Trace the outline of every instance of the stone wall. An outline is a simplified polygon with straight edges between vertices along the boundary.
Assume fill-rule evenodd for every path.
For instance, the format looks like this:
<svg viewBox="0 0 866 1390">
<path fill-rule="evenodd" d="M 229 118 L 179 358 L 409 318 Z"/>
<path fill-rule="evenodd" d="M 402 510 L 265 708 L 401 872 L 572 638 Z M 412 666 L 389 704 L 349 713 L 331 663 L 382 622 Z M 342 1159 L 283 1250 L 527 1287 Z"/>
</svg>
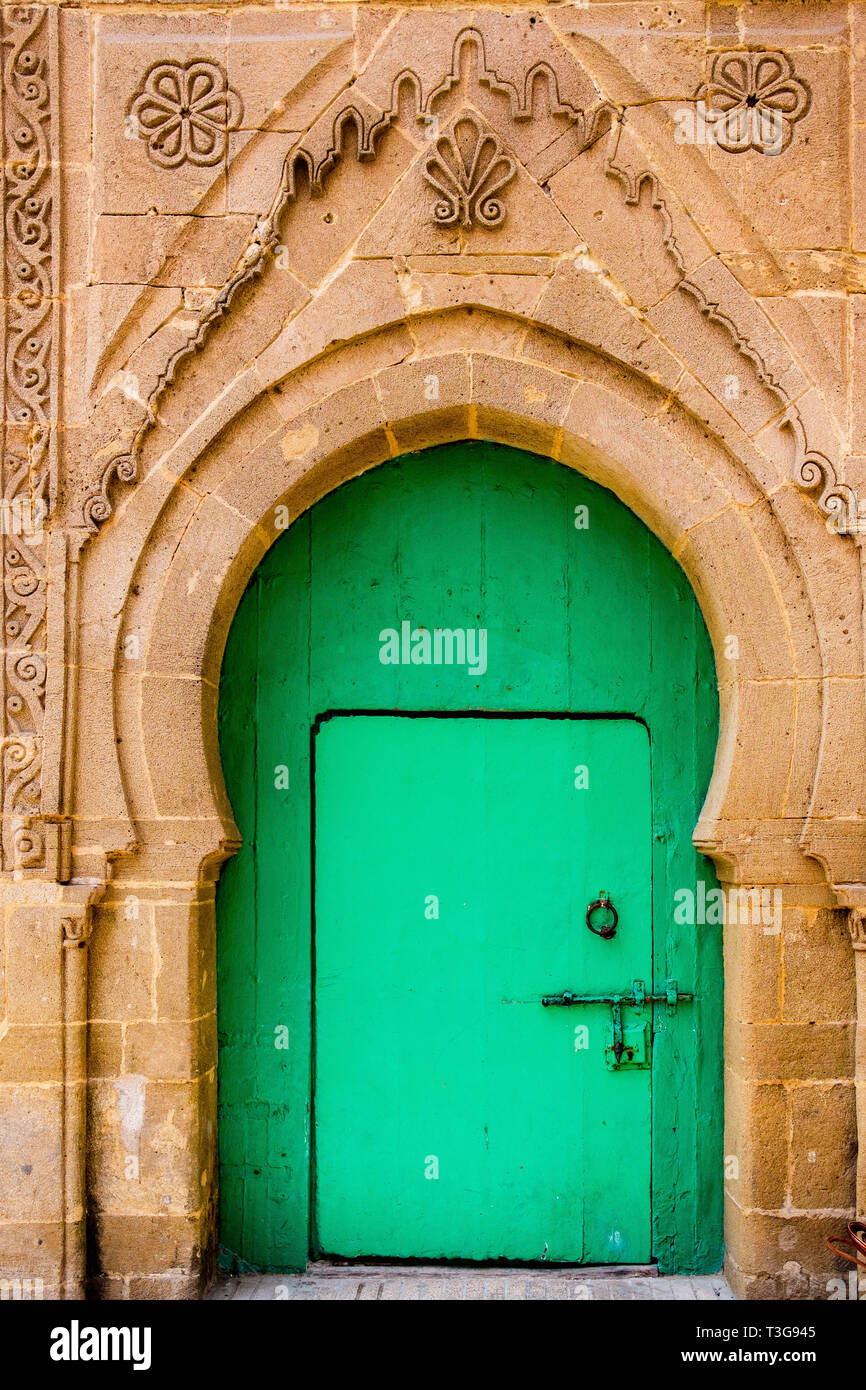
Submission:
<svg viewBox="0 0 866 1390">
<path fill-rule="evenodd" d="M 42 1279 L 45 1294 L 170 1297 L 195 1294 L 212 1269 L 216 1205 L 213 881 L 238 840 L 219 767 L 214 714 L 222 645 L 245 582 L 285 522 L 342 481 L 408 449 L 480 435 L 560 459 L 614 490 L 663 539 L 691 578 L 714 642 L 723 708 L 714 777 L 694 836 L 728 886 L 779 888 L 784 906 L 780 932 L 730 923 L 726 930 L 727 1273 L 742 1296 L 823 1297 L 840 1266 L 824 1242 L 866 1205 L 866 861 L 862 537 L 866 521 L 866 396 L 859 367 L 866 319 L 866 6 L 822 0 L 508 5 L 236 3 L 2 7 L 4 183 L 4 593 L 0 1055 L 0 1278 Z"/>
</svg>

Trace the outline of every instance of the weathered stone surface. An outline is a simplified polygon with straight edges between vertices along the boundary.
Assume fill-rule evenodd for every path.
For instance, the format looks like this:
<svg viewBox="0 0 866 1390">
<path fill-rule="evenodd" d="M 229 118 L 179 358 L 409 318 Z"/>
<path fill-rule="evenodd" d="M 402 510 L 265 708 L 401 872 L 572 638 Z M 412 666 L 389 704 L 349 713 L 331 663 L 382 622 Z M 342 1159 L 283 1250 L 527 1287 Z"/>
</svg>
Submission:
<svg viewBox="0 0 866 1390">
<path fill-rule="evenodd" d="M 294 518 L 334 487 L 404 451 L 481 436 L 551 456 L 609 486 L 673 551 L 698 595 L 715 647 L 722 713 L 715 772 L 695 834 L 728 886 L 772 885 L 783 896 L 782 930 L 728 924 L 725 935 L 727 1112 L 728 1274 L 739 1297 L 823 1298 L 839 1265 L 824 1244 L 866 1200 L 866 950 L 850 909 L 866 904 L 866 699 L 864 695 L 863 548 L 835 525 L 866 502 L 866 15 L 845 3 L 597 3 L 536 7 L 358 4 L 96 5 L 76 6 L 3 6 L 4 63 L 21 38 L 27 71 L 2 72 L 5 187 L 4 503 L 32 494 L 48 502 L 47 540 L 0 535 L 6 581 L 0 942 L 0 1277 L 42 1278 L 46 1294 L 81 1297 L 87 1265 L 95 1295 L 117 1299 L 194 1297 L 210 1275 L 215 1238 L 216 1008 L 213 884 L 237 837 L 220 770 L 215 714 L 223 644 L 245 584 L 278 534 L 277 506 Z M 725 75 L 748 86 L 764 53 L 797 108 L 775 149 L 758 122 L 741 142 L 700 125 L 698 106 Z M 775 109 L 765 72 L 745 110 Z"/>
<path fill-rule="evenodd" d="M 791 1091 L 791 1205 L 797 1209 L 853 1209 L 856 1202 L 856 1173 L 857 1133 L 854 1086 L 849 1085 L 821 1085 L 795 1088 Z"/>
</svg>

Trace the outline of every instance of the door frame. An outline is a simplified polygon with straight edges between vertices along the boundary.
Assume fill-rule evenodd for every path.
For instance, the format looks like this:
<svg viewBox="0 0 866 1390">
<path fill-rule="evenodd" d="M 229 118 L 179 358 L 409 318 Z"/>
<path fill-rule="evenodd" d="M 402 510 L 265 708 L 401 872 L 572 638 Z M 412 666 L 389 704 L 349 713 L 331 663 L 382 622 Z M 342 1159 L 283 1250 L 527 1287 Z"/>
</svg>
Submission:
<svg viewBox="0 0 866 1390">
<path fill-rule="evenodd" d="M 715 1272 L 721 1261 L 721 1210 L 722 968 L 720 942 L 706 942 L 706 933 L 676 930 L 672 913 L 660 910 L 660 885 L 665 884 L 665 896 L 671 901 L 676 885 L 704 879 L 709 887 L 715 884 L 713 867 L 698 851 L 688 830 L 710 771 L 709 757 L 715 741 L 717 703 L 712 656 L 706 627 L 695 598 L 681 570 L 637 516 L 608 490 L 562 466 L 553 458 L 541 463 L 509 444 L 502 466 L 494 456 L 500 452 L 494 441 L 461 441 L 487 460 L 480 480 L 498 497 L 504 477 L 518 511 L 511 516 L 526 523 L 525 499 L 534 497 L 546 471 L 554 499 L 559 498 L 557 517 L 563 517 L 562 503 L 586 502 L 597 508 L 593 528 L 583 543 L 591 547 L 578 552 L 567 543 L 560 558 L 546 540 L 538 559 L 531 559 L 527 572 L 516 571 L 545 616 L 551 610 L 546 596 L 558 590 L 560 572 L 568 588 L 571 629 L 558 617 L 549 635 L 542 626 L 540 638 L 551 637 L 562 667 L 536 679 L 532 663 L 513 700 L 501 668 L 497 682 L 487 689 L 485 702 L 499 703 L 503 708 L 485 711 L 478 690 L 465 695 L 453 688 L 436 713 L 480 712 L 511 718 L 520 713 L 534 714 L 538 690 L 546 689 L 557 717 L 572 718 L 579 711 L 586 717 L 616 716 L 619 709 L 632 719 L 642 709 L 653 749 L 652 799 L 655 813 L 666 821 L 653 826 L 654 981 L 671 975 L 670 953 L 674 946 L 685 954 L 677 957 L 677 977 L 684 980 L 693 972 L 682 963 L 693 959 L 696 977 L 703 971 L 707 990 L 693 986 L 700 999 L 693 1010 L 680 1010 L 661 1041 L 672 1046 L 685 1027 L 685 1012 L 693 1012 L 706 1037 L 718 1038 L 718 1048 L 696 1048 L 693 1037 L 689 1048 L 697 1060 L 681 1071 L 681 1084 L 667 1106 L 675 1121 L 653 1124 L 652 1252 L 664 1272 Z M 422 483 L 434 487 L 435 505 L 464 506 L 467 460 L 459 460 L 451 475 L 457 494 L 448 493 L 448 468 L 435 467 L 449 447 L 394 459 L 377 472 L 373 490 L 363 503 L 355 488 L 367 488 L 367 480 L 360 478 L 320 501 L 320 507 L 328 509 L 317 526 L 318 508 L 309 510 L 262 563 L 249 585 L 244 619 L 233 631 L 230 661 L 222 673 L 221 700 L 232 690 L 231 724 L 238 731 L 261 719 L 255 745 L 263 768 L 290 734 L 297 764 L 309 763 L 311 726 L 322 708 L 340 710 L 380 709 L 384 713 L 394 712 L 393 699 L 400 703 L 399 687 L 369 681 L 368 648 L 357 646 L 362 631 L 382 626 L 378 616 L 382 590 L 374 584 L 375 607 L 364 622 L 361 615 L 371 590 L 363 584 L 357 591 L 350 623 L 346 617 L 345 598 L 350 589 L 333 592 L 329 575 L 345 586 L 345 573 L 341 564 L 322 568 L 323 602 L 330 607 L 337 639 L 333 658 L 317 655 L 315 667 L 310 665 L 310 651 L 320 652 L 307 631 L 313 609 L 301 619 L 299 611 L 316 589 L 311 587 L 314 531 L 329 545 L 341 548 L 346 525 L 358 533 L 359 518 L 368 517 L 365 554 L 378 554 L 382 574 L 392 572 L 391 541 L 380 551 L 401 511 L 399 504 L 403 486 Z M 298 1268 L 297 1260 L 309 1258 L 309 1218 L 292 1223 L 270 1215 L 274 1210 L 273 1200 L 262 1192 L 243 1199 L 243 1209 L 253 1212 L 249 1248 L 265 1268 Z M 253 1169 L 256 1183 L 278 1190 L 281 1180 L 261 1148 L 240 1164 L 236 1125 L 246 1126 L 247 1093 L 236 1083 L 248 1073 L 249 1063 L 243 1060 L 242 1049 L 233 1048 L 240 1067 L 232 1063 L 231 1073 L 221 1068 L 221 1096 L 231 1096 L 221 1113 L 221 1134 L 231 1146 L 230 1171 L 224 1171 L 223 1191 L 236 1190 L 249 1180 L 248 1169 Z M 604 678 L 600 685 L 597 664 L 582 662 L 570 644 L 576 641 L 591 644 L 595 639 L 593 611 L 594 576 L 611 565 L 617 578 L 614 590 L 617 625 L 605 638 Z M 298 662 L 288 689 L 306 689 L 315 669 L 327 677 L 307 692 L 291 721 L 291 728 L 282 728 L 282 711 L 287 697 L 286 682 L 260 685 L 246 661 L 259 649 L 267 663 L 261 670 L 273 670 L 272 654 L 285 639 Z M 258 804 L 267 818 L 273 816 L 273 800 L 268 790 L 265 804 L 254 789 L 256 772 L 245 772 L 247 754 L 238 755 L 237 748 L 252 746 L 244 734 L 240 742 L 222 748 L 227 775 L 244 826 L 252 832 L 251 813 Z M 259 935 L 247 910 L 235 896 L 245 877 L 252 888 L 250 851 L 247 847 L 221 878 L 220 893 L 232 886 L 241 933 L 236 941 L 243 960 L 245 934 Z M 285 898 L 283 873 L 272 856 L 255 848 L 253 857 L 264 877 L 263 902 L 266 920 L 281 912 Z M 303 1156 L 296 1120 L 284 1129 L 283 1158 L 286 1173 L 282 1181 L 290 1203 L 299 1188 L 289 1184 L 288 1166 L 299 1175 L 309 1160 L 309 1139 Z M 362 687 L 353 679 L 349 689 L 387 690 L 388 701 L 329 702 L 327 694 L 344 690 L 342 670 L 367 671 Z M 233 1214 L 226 1241 L 228 1252 L 244 1249 L 240 1226 L 247 1228 L 246 1219 Z M 309 846 L 291 848 L 295 874 L 305 877 L 312 872 Z M 300 946 L 288 948 L 293 988 L 301 978 Z M 607 689 L 626 697 L 615 709 L 593 708 L 595 699 L 603 706 Z M 229 1000 L 251 967 L 243 966 L 240 977 L 234 970 L 226 980 Z M 237 1042 L 246 1026 L 232 1005 L 234 1020 L 225 1026 Z M 464 564 L 465 542 L 458 534 L 449 564 Z M 661 1179 L 680 1168 L 688 1175 L 675 1191 Z M 266 1103 L 284 1109 L 271 1084 L 259 1093 Z M 246 695 L 235 708 L 235 695 L 243 690 L 256 691 L 255 706 L 246 707 Z M 409 475 L 391 491 L 387 476 L 390 470 Z M 300 941 L 301 920 L 292 907 L 294 941 Z M 286 1076 L 296 1117 L 298 1100 L 297 1086 Z M 438 704 L 443 687 L 436 683 L 429 688 L 433 703 Z M 300 1182 L 304 1203 L 310 1202 L 310 1182 Z M 296 809 L 309 835 L 308 809 Z M 659 1107 L 660 1087 L 653 1088 L 653 1105 Z M 235 1079 L 223 1093 L 223 1078 L 230 1074 Z M 433 523 L 430 511 L 425 512 L 427 536 Z M 562 683 L 565 672 L 575 673 L 567 686 Z M 298 1042 L 304 1048 L 310 1040 L 308 1031 Z M 403 543 L 415 541 L 410 526 Z M 533 710 L 519 708 L 521 701 L 533 703 Z M 271 849 L 286 842 L 282 833 Z M 294 1077 L 303 1077 L 303 1059 Z M 640 633 L 638 647 L 634 642 L 633 631 Z M 443 477 L 446 481 L 444 495 L 439 492 Z M 581 710 L 566 707 L 571 699 Z M 532 525 L 543 523 L 543 513 L 534 513 L 540 519 Z M 573 534 L 568 525 L 561 539 Z M 329 554 L 323 549 L 316 565 Z M 220 1137 L 221 1161 L 226 1150 Z M 251 630 L 246 623 L 256 613 Z M 273 930 L 264 926 L 266 939 Z M 269 1170 L 260 1178 L 261 1165 Z M 286 627 L 286 615 L 294 615 Z M 281 753 L 274 761 L 286 761 Z M 656 1069 L 661 1064 L 656 1051 Z"/>
<path fill-rule="evenodd" d="M 649 722 L 638 714 L 617 711 L 483 710 L 352 708 L 334 707 L 316 716 L 310 727 L 309 787 L 310 805 L 310 937 L 311 993 L 309 1017 L 310 1035 L 310 1078 L 309 1082 L 310 1136 L 308 1231 L 309 1259 L 328 1258 L 328 1252 L 320 1252 L 316 1228 L 317 1147 L 316 1094 L 317 1020 L 316 993 L 316 736 L 323 725 L 335 718 L 370 717 L 514 721 L 541 719 L 561 721 L 632 722 L 642 725 L 647 733 L 649 768 L 651 820 L 654 824 L 653 775 L 653 743 Z M 655 1046 L 651 1044 L 649 1162 L 649 1207 L 650 1245 L 655 1250 L 654 1227 L 655 1195 L 658 1167 L 654 1162 L 655 1076 Z M 651 913 L 649 949 L 655 971 L 656 899 L 654 870 L 651 865 L 649 892 Z M 404 1264 L 476 1264 L 480 1267 L 504 1261 L 435 1261 L 425 1258 L 396 1257 L 389 1262 Z M 509 1260 L 511 1267 L 544 1267 L 542 1261 Z M 341 1263 L 369 1263 L 369 1257 L 339 1257 Z M 660 1006 L 650 1005 L 650 1029 L 654 1041 L 656 1010 Z M 556 1268 L 582 1268 L 586 1262 L 557 1262 Z M 377 1257 L 377 1263 L 388 1264 L 390 1257 Z M 651 992 L 656 992 L 653 978 Z"/>
</svg>

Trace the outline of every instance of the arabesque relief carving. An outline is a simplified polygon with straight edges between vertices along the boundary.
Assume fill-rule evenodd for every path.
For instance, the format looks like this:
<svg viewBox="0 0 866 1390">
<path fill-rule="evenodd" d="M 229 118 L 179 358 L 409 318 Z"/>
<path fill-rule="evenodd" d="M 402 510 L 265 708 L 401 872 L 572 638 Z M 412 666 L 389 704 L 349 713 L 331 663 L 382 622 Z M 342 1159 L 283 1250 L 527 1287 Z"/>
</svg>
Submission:
<svg viewBox="0 0 866 1390">
<path fill-rule="evenodd" d="M 401 95 L 407 89 L 413 96 L 414 120 L 427 128 L 433 117 L 432 107 L 460 81 L 461 56 L 466 46 L 474 47 L 478 65 L 477 82 L 507 100 L 510 117 L 516 121 L 532 120 L 539 87 L 544 86 L 548 111 L 578 132 L 578 149 L 586 149 L 608 130 L 619 114 L 611 102 L 601 101 L 585 112 L 562 97 L 558 76 L 548 62 L 540 61 L 529 67 L 520 85 L 501 78 L 488 64 L 483 34 L 472 25 L 459 32 L 453 44 L 450 69 L 428 92 L 412 67 L 402 68 L 392 80 L 390 106 L 371 116 L 349 97 L 333 118 L 331 136 L 326 149 L 317 157 L 303 140 L 286 157 L 279 187 L 266 214 L 258 220 L 255 230 L 231 276 L 200 313 L 195 331 L 168 359 L 148 399 L 145 415 L 126 448 L 112 458 L 102 473 L 100 488 L 84 503 L 84 523 L 94 531 L 112 514 L 111 491 L 115 481 L 130 483 L 137 481 L 138 459 L 143 440 L 156 423 L 159 402 L 176 377 L 179 366 L 202 346 L 214 326 L 225 316 L 240 289 L 262 273 L 269 258 L 280 244 L 280 225 L 287 208 L 296 198 L 302 176 L 313 198 L 321 194 L 328 176 L 339 161 L 345 129 L 354 128 L 359 161 L 375 159 L 381 136 L 399 120 Z"/>
<path fill-rule="evenodd" d="M 280 242 L 279 226 L 286 209 L 296 198 L 302 175 L 312 197 L 321 194 L 328 176 L 340 159 L 345 128 L 354 127 L 359 161 L 375 159 L 382 134 L 398 120 L 400 96 L 405 88 L 414 95 L 414 119 L 428 126 L 437 100 L 460 81 L 462 51 L 467 45 L 475 49 L 478 83 L 505 98 L 513 121 L 532 120 L 538 88 L 544 86 L 548 110 L 579 131 L 578 153 L 610 131 L 613 148 L 604 168 L 623 183 L 627 204 L 637 204 L 643 182 L 651 183 L 653 205 L 662 216 L 664 244 L 682 276 L 679 288 L 696 300 L 707 319 L 724 327 L 743 356 L 751 361 L 759 380 L 775 393 L 785 411 L 780 423 L 793 431 L 796 450 L 794 478 L 802 489 L 814 492 L 831 528 L 842 534 L 858 530 L 857 506 L 853 491 L 838 480 L 832 460 L 809 448 L 801 413 L 729 314 L 687 277 L 663 194 L 653 173 L 647 170 L 636 177 L 618 167 L 615 156 L 625 113 L 604 100 L 589 110 L 580 109 L 563 95 L 557 73 L 545 60 L 530 66 L 519 84 L 504 79 L 488 64 L 483 33 L 472 25 L 461 30 L 453 43 L 450 68 L 431 90 L 425 91 L 419 75 L 410 67 L 399 70 L 392 81 L 390 106 L 372 116 L 349 97 L 333 117 L 331 140 L 317 157 L 303 140 L 286 156 L 279 190 L 256 228 L 231 276 L 200 313 L 194 333 L 168 359 L 148 399 L 145 413 L 127 448 L 113 457 L 103 472 L 100 488 L 85 503 L 84 520 L 94 530 L 112 514 L 111 490 L 115 482 L 135 483 L 141 444 L 156 421 L 159 401 L 174 381 L 180 365 L 203 345 L 214 326 L 225 316 L 240 288 L 259 275 Z M 794 124 L 809 112 L 812 95 L 785 54 L 777 51 L 725 52 L 714 57 L 710 79 L 698 94 L 725 129 L 723 147 L 735 152 L 749 147 L 774 152 L 790 143 Z M 498 135 L 486 130 L 474 116 L 463 115 L 451 131 L 437 138 L 435 152 L 424 160 L 423 175 L 440 196 L 432 210 L 433 221 L 443 225 L 498 227 L 507 215 L 501 193 L 517 169 Z"/>
<path fill-rule="evenodd" d="M 4 869 L 39 870 L 45 865 L 45 847 L 40 812 L 46 667 L 46 541 L 42 523 L 53 496 L 56 467 L 54 436 L 58 300 L 54 278 L 57 207 L 53 150 L 56 137 L 52 107 L 54 13 L 40 7 L 9 6 L 2 9 L 3 136 L 5 156 L 3 292 L 7 311 L 4 375 L 5 406 L 0 521 L 4 590 L 4 645 L 2 707 L 3 820 L 2 859 Z"/>
<path fill-rule="evenodd" d="M 215 988 L 215 881 L 248 829 L 217 716 L 237 641 L 225 642 L 242 596 L 281 527 L 367 470 L 376 493 L 384 460 L 478 436 L 531 455 L 566 500 L 578 469 L 598 498 L 608 488 L 634 541 L 615 584 L 654 582 L 653 549 L 676 556 L 675 597 L 696 602 L 688 643 L 712 641 L 720 694 L 716 765 L 688 790 L 697 825 L 682 827 L 685 877 L 708 856 L 729 899 L 750 905 L 725 936 L 727 1146 L 727 1268 L 737 1297 L 825 1297 L 824 1236 L 866 1210 L 866 1072 L 862 1047 L 866 945 L 862 549 L 830 533 L 865 531 L 866 398 L 855 365 L 866 331 L 861 214 L 850 206 L 849 171 L 865 77 L 860 6 L 723 6 L 704 16 L 652 6 L 524 6 L 212 4 L 7 3 L 0 7 L 4 340 L 0 531 L 5 636 L 0 671 L 2 1050 L 4 1127 L 21 1154 L 0 1180 L 2 1278 L 38 1276 L 50 1297 L 187 1298 L 199 1292 L 211 1274 L 218 1244 L 221 1033 Z M 545 515 L 563 545 L 605 547 L 604 519 L 559 506 Z M 501 524 L 485 569 L 522 562 Z M 717 721 L 698 720 L 707 773 Z M 753 894 L 773 903 L 771 932 L 753 910 Z M 691 684 L 670 690 L 688 724 Z M 715 1105 L 721 1106 L 722 1058 L 711 1058 Z M 381 537 L 399 500 L 381 496 Z M 583 629 L 560 627 L 573 656 Z M 773 1161 L 754 1162 L 757 1133 Z"/>
<path fill-rule="evenodd" d="M 814 492 L 830 529 L 841 535 L 856 534 L 861 526 L 857 497 L 853 489 L 838 479 L 833 463 L 823 453 L 810 449 L 800 410 L 783 385 L 770 370 L 761 354 L 729 314 L 686 274 L 686 264 L 676 239 L 672 218 L 655 173 L 647 169 L 636 173 L 616 161 L 622 125 L 614 130 L 612 148 L 605 165 L 607 172 L 618 179 L 623 186 L 626 203 L 635 206 L 639 203 L 642 185 L 648 184 L 652 206 L 660 215 L 663 228 L 663 243 L 681 276 L 678 288 L 694 299 L 703 315 L 726 331 L 740 354 L 752 364 L 757 379 L 777 398 L 784 411 L 779 423 L 792 431 L 795 443 L 794 481 L 805 491 Z"/>
</svg>

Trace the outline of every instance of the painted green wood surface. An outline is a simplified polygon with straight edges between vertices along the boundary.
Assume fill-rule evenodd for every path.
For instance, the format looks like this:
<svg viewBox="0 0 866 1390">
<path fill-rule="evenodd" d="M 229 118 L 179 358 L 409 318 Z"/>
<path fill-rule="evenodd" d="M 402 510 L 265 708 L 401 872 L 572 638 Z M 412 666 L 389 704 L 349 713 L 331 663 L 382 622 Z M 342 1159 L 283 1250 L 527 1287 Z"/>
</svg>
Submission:
<svg viewBox="0 0 866 1390">
<path fill-rule="evenodd" d="M 650 1260 L 650 1070 L 610 1072 L 603 1053 L 612 1011 L 601 1004 L 574 1009 L 543 1008 L 540 997 L 566 988 L 594 995 L 626 990 L 635 978 L 651 978 L 651 815 L 648 735 L 642 723 L 622 720 L 518 718 L 409 718 L 353 715 L 324 722 L 315 741 L 315 1232 L 317 1248 L 330 1255 L 637 1263 Z M 607 885 L 621 914 L 619 932 L 608 942 L 586 930 L 585 908 Z M 588 786 L 575 787 L 575 765 L 588 768 Z"/>
<path fill-rule="evenodd" d="M 653 976 L 657 984 L 672 974 L 699 998 L 670 1019 L 656 1009 L 652 1103 L 652 1252 L 664 1271 L 717 1269 L 721 1250 L 721 928 L 675 923 L 673 893 L 702 879 L 715 886 L 710 864 L 694 852 L 690 837 L 710 774 L 719 723 L 712 657 L 702 617 L 682 571 L 646 527 L 611 494 L 558 464 L 499 446 L 471 443 L 435 449 L 386 464 L 332 493 L 297 521 L 264 559 L 239 606 L 225 653 L 220 696 L 220 736 L 226 782 L 245 845 L 223 871 L 218 886 L 218 935 L 221 1236 L 227 1259 L 273 1270 L 303 1267 L 311 1247 L 311 729 L 327 711 L 460 711 L 613 713 L 640 717 L 648 727 L 652 753 Z M 472 676 L 465 666 L 382 664 L 380 633 L 405 621 L 415 627 L 486 628 L 487 671 Z M 651 1138 L 635 1127 L 632 1147 L 645 1153 Z"/>
</svg>

